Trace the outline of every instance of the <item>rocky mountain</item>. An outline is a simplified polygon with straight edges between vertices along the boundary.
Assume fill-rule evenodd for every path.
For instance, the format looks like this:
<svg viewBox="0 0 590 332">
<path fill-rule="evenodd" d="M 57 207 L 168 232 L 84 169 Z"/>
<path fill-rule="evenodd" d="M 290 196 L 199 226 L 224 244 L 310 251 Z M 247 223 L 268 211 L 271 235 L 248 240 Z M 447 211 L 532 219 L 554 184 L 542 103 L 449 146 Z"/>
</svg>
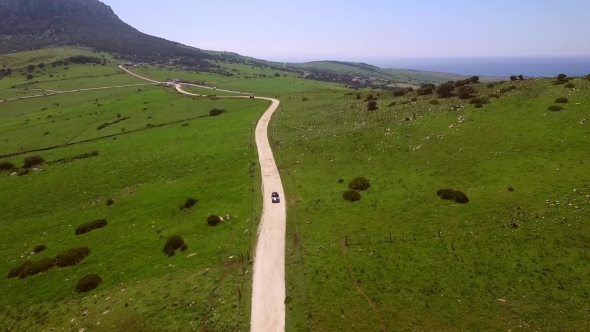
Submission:
<svg viewBox="0 0 590 332">
<path fill-rule="evenodd" d="M 0 0 L 0 54 L 4 54 L 32 50 L 52 46 L 83 46 L 110 53 L 131 60 L 150 62 L 163 62 L 173 58 L 184 65 L 205 67 L 210 65 L 204 60 L 219 57 L 211 54 L 170 41 L 142 33 L 119 19 L 110 7 L 97 0 Z"/>
</svg>

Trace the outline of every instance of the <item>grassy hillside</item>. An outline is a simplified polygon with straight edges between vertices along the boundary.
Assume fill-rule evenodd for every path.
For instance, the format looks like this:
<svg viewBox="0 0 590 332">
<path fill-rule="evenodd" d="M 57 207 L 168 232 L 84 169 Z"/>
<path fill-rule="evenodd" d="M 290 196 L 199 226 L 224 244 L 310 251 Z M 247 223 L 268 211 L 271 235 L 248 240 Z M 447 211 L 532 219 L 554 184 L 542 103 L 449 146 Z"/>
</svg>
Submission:
<svg viewBox="0 0 590 332">
<path fill-rule="evenodd" d="M 504 83 L 489 87 L 485 84 L 474 85 L 476 96 L 489 98 L 489 103 L 478 109 L 467 100 L 410 95 L 394 98 L 389 93 L 364 91 L 358 100 L 355 93 L 309 92 L 302 98 L 284 98 L 283 106 L 270 125 L 289 204 L 287 247 L 287 323 L 289 331 L 312 330 L 316 331 L 505 330 L 520 326 L 527 330 L 588 330 L 586 298 L 590 288 L 584 280 L 590 271 L 588 240 L 589 188 L 586 163 L 590 157 L 587 142 L 589 135 L 590 81 L 575 78 L 573 89 L 544 80 Z M 358 176 L 365 176 L 372 184 L 368 190 L 359 192 L 362 200 L 352 203 L 342 199 L 349 183 Z M 439 188 L 463 191 L 469 197 L 468 205 L 444 200 L 436 196 Z M 558 97 L 569 98 L 560 112 L 548 111 Z M 370 92 L 377 100 L 378 111 L 368 111 L 365 100 Z"/>
<path fill-rule="evenodd" d="M 0 278 L 0 331 L 80 330 L 105 331 L 180 331 L 202 329 L 247 331 L 249 323 L 251 255 L 261 204 L 258 189 L 260 184 L 255 147 L 252 143 L 252 132 L 258 118 L 268 106 L 268 102 L 248 99 L 201 99 L 182 96 L 170 89 L 156 86 L 143 86 L 127 88 L 92 91 L 10 102 L 0 104 L 0 156 L 0 162 L 12 162 L 23 176 L 10 175 L 12 171 L 0 171 L 1 233 L 5 235 L 0 251 L 4 259 L 0 264 L 4 277 Z M 55 257 L 67 249 L 87 245 L 91 254 L 78 265 L 67 267 L 56 267 L 24 279 L 6 278 L 11 270 L 27 261 L 36 262 Z M 112 70 L 107 66 L 72 66 L 69 73 L 75 72 L 83 87 L 103 84 L 101 76 L 81 78 L 84 70 Z M 92 272 L 103 278 L 98 288 L 88 293 L 75 293 L 78 280 Z M 169 257 L 162 251 L 167 239 L 174 235 L 182 236 L 189 249 Z M 105 218 L 108 226 L 76 236 L 76 229 L 83 224 Z M 47 162 L 26 172 L 22 169 L 24 157 L 40 154 Z M 219 215 L 226 219 L 214 228 L 205 222 L 210 215 Z M 108 83 L 125 83 L 128 76 L 112 75 Z M 209 111 L 214 108 L 227 110 L 222 116 L 210 117 Z M 54 89 L 64 85 L 63 81 L 46 82 L 48 88 Z M 199 202 L 190 208 L 181 209 L 190 197 Z M 46 250 L 33 255 L 34 247 L 45 245 Z"/>
</svg>

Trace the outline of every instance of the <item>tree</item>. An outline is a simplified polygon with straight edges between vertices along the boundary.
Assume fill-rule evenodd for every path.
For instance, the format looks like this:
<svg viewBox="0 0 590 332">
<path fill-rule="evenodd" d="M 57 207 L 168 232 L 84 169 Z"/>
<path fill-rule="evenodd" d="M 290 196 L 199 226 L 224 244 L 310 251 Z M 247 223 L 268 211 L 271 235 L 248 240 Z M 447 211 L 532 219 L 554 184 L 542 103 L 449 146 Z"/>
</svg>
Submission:
<svg viewBox="0 0 590 332">
<path fill-rule="evenodd" d="M 448 97 L 452 96 L 452 92 L 453 92 L 455 88 L 455 85 L 453 81 L 445 83 L 439 85 L 436 90 L 438 96 L 441 97 Z"/>
<path fill-rule="evenodd" d="M 405 89 L 401 88 L 394 88 L 392 91 L 393 96 L 395 97 L 399 97 L 403 96 L 408 92 Z"/>
<path fill-rule="evenodd" d="M 377 104 L 377 102 L 373 100 L 372 100 L 367 103 L 367 108 L 369 111 L 373 111 L 378 109 Z"/>
<path fill-rule="evenodd" d="M 35 66 L 31 64 L 27 66 L 27 71 L 30 72 L 34 71 L 35 67 Z"/>
<path fill-rule="evenodd" d="M 557 76 L 557 80 L 561 82 L 565 81 L 567 77 L 568 76 L 564 74 L 560 74 Z"/>
<path fill-rule="evenodd" d="M 518 75 L 518 79 L 520 80 L 524 80 L 524 79 L 523 75 Z"/>
<path fill-rule="evenodd" d="M 38 66 L 39 68 L 43 69 L 45 66 L 45 64 L 43 63 L 39 63 Z"/>
<path fill-rule="evenodd" d="M 517 76 L 513 75 L 511 75 L 510 78 L 511 81 L 516 81 L 517 80 Z"/>
<path fill-rule="evenodd" d="M 461 87 L 469 83 L 467 80 L 459 80 L 454 83 L 455 87 Z"/>
<path fill-rule="evenodd" d="M 432 94 L 432 93 L 434 89 L 430 87 L 422 87 L 418 89 L 417 90 L 417 94 L 420 96 L 428 95 Z"/>
<path fill-rule="evenodd" d="M 280 77 L 280 73 L 275 73 L 274 76 L 276 77 Z"/>
<path fill-rule="evenodd" d="M 457 89 L 457 94 L 460 99 L 469 99 L 475 91 L 473 87 L 469 86 L 462 86 Z"/>
<path fill-rule="evenodd" d="M 468 82 L 473 84 L 478 83 L 479 83 L 479 79 L 481 79 L 477 76 L 473 76 L 468 79 L 467 80 Z"/>
<path fill-rule="evenodd" d="M 26 78 L 28 79 L 26 80 L 30 80 L 34 78 L 34 76 L 30 74 L 27 74 Z"/>
</svg>

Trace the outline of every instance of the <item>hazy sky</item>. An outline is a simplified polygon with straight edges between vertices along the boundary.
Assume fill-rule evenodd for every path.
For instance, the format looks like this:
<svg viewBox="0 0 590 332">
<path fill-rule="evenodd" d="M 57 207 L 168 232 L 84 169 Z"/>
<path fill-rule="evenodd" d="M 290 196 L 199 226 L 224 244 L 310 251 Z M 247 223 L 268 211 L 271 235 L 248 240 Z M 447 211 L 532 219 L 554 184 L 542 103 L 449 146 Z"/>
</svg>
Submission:
<svg viewBox="0 0 590 332">
<path fill-rule="evenodd" d="M 228 51 L 270 60 L 286 61 L 338 59 L 345 60 L 380 57 L 425 57 L 590 55 L 590 0 L 327 0 L 224 0 L 220 1 L 186 0 L 167 1 L 159 0 L 102 0 L 116 12 L 121 19 L 143 32 L 200 48 L 221 51 Z"/>
</svg>

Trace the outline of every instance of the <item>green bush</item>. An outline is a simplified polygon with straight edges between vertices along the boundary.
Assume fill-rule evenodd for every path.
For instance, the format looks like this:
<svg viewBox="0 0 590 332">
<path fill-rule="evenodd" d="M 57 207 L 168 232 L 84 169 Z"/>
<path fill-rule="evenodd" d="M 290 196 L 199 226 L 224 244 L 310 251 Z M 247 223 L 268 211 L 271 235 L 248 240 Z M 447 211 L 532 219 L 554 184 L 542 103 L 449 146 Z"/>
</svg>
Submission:
<svg viewBox="0 0 590 332">
<path fill-rule="evenodd" d="M 15 278 L 20 276 L 25 269 L 29 266 L 33 264 L 33 262 L 29 261 L 25 261 L 19 266 L 10 270 L 8 275 L 7 278 Z"/>
<path fill-rule="evenodd" d="M 517 80 L 517 76 L 515 75 L 511 75 L 510 78 L 511 81 L 516 81 Z"/>
<path fill-rule="evenodd" d="M 210 116 L 217 116 L 222 114 L 226 111 L 225 110 L 219 109 L 214 109 L 210 110 Z"/>
<path fill-rule="evenodd" d="M 349 190 L 345 192 L 344 192 L 342 196 L 343 198 L 344 199 L 350 202 L 356 202 L 361 200 L 361 196 L 359 192 L 354 190 Z"/>
<path fill-rule="evenodd" d="M 411 102 L 415 102 L 419 100 L 415 97 L 413 97 L 412 99 L 411 97 Z"/>
<path fill-rule="evenodd" d="M 424 86 L 418 89 L 417 90 L 418 97 L 419 96 L 429 95 L 432 94 L 435 89 L 433 85 L 427 85 L 429 86 Z"/>
<path fill-rule="evenodd" d="M 500 93 L 506 93 L 516 89 L 518 89 L 514 86 L 511 86 L 503 88 L 500 90 Z"/>
<path fill-rule="evenodd" d="M 82 293 L 91 291 L 95 289 L 101 284 L 102 280 L 102 278 L 96 274 L 90 274 L 80 279 L 76 285 L 75 290 L 78 293 Z"/>
<path fill-rule="evenodd" d="M 369 111 L 373 111 L 378 109 L 377 104 L 377 102 L 373 100 L 367 103 L 367 108 Z"/>
<path fill-rule="evenodd" d="M 5 161 L 1 162 L 0 163 L 0 172 L 1 170 L 8 171 L 6 170 L 11 170 L 13 169 L 15 165 L 13 163 Z"/>
<path fill-rule="evenodd" d="M 556 111 L 560 111 L 564 108 L 562 107 L 557 105 L 553 105 L 548 108 L 549 111 L 558 112 Z"/>
<path fill-rule="evenodd" d="M 500 96 L 498 94 L 494 93 L 492 94 L 491 95 L 490 93 L 489 98 L 500 98 Z"/>
<path fill-rule="evenodd" d="M 513 187 L 509 187 L 508 190 L 509 192 L 513 192 L 514 190 L 514 188 Z"/>
<path fill-rule="evenodd" d="M 210 226 L 217 226 L 221 221 L 220 217 L 215 215 L 210 215 L 207 219 L 207 224 Z"/>
<path fill-rule="evenodd" d="M 480 103 L 476 103 L 475 105 L 474 103 L 474 108 L 482 108 L 483 106 L 484 105 Z"/>
<path fill-rule="evenodd" d="M 387 107 L 391 107 L 396 105 L 396 102 L 392 102 L 388 104 Z"/>
<path fill-rule="evenodd" d="M 435 99 L 431 100 L 428 102 L 432 105 L 439 105 L 439 101 Z"/>
<path fill-rule="evenodd" d="M 183 208 L 189 209 L 196 205 L 199 201 L 198 199 L 190 198 L 188 199 L 187 199 L 183 205 Z"/>
<path fill-rule="evenodd" d="M 39 165 L 45 162 L 45 159 L 41 156 L 29 156 L 24 159 L 24 167 L 26 168 L 30 168 L 34 166 Z"/>
<path fill-rule="evenodd" d="M 54 259 L 50 258 L 46 258 L 46 259 L 41 260 L 28 265 L 22 269 L 22 270 L 19 275 L 19 278 L 22 279 L 27 278 L 25 277 L 36 275 L 41 273 L 47 271 L 55 266 Z"/>
<path fill-rule="evenodd" d="M 487 104 L 489 103 L 489 99 L 484 97 L 477 97 L 479 98 L 474 98 L 470 100 L 470 104 Z"/>
<path fill-rule="evenodd" d="M 112 199 L 108 199 L 106 203 L 107 206 L 110 206 L 114 204 L 116 202 Z"/>
<path fill-rule="evenodd" d="M 185 251 L 188 247 L 185 243 L 183 239 L 180 235 L 175 235 L 168 238 L 168 239 L 164 247 L 163 252 L 169 257 L 171 257 L 175 255 L 175 251 L 180 249 L 181 251 Z"/>
<path fill-rule="evenodd" d="M 407 92 L 407 90 L 402 88 L 394 88 L 392 91 L 392 95 L 395 97 L 399 97 L 404 96 Z"/>
<path fill-rule="evenodd" d="M 569 83 L 567 84 L 563 87 L 570 89 L 574 89 L 575 87 L 576 86 L 572 83 Z"/>
<path fill-rule="evenodd" d="M 562 98 L 564 97 L 560 98 L 559 98 L 555 100 L 555 103 L 564 103 L 564 104 L 569 102 L 568 98 Z"/>
<path fill-rule="evenodd" d="M 457 95 L 458 95 L 459 99 L 467 99 L 471 98 L 475 91 L 473 87 L 471 86 L 470 86 L 467 85 L 459 87 L 456 91 Z"/>
<path fill-rule="evenodd" d="M 108 223 L 106 219 L 99 219 L 101 220 L 97 220 L 81 225 L 76 229 L 75 234 L 78 235 L 84 234 L 89 232 L 93 230 L 105 227 Z"/>
<path fill-rule="evenodd" d="M 36 254 L 37 254 L 47 249 L 48 248 L 44 245 L 39 245 L 35 247 L 34 246 L 33 253 Z"/>
<path fill-rule="evenodd" d="M 371 186 L 370 181 L 363 177 L 358 177 L 349 183 L 349 188 L 353 190 L 362 191 L 369 189 Z"/>
<path fill-rule="evenodd" d="M 460 204 L 466 204 L 470 201 L 469 200 L 468 196 L 464 193 L 460 191 L 455 191 L 451 189 L 441 189 L 437 191 L 437 195 L 442 199 L 447 200 L 452 200 Z"/>
<path fill-rule="evenodd" d="M 452 82 L 448 82 L 439 85 L 436 90 L 438 96 L 442 98 L 451 97 L 453 92 L 455 88 L 455 84 Z"/>
<path fill-rule="evenodd" d="M 76 248 L 72 248 L 58 254 L 55 258 L 55 265 L 62 267 L 73 266 L 78 264 L 84 260 L 91 252 L 88 247 L 78 247 Z"/>
</svg>

